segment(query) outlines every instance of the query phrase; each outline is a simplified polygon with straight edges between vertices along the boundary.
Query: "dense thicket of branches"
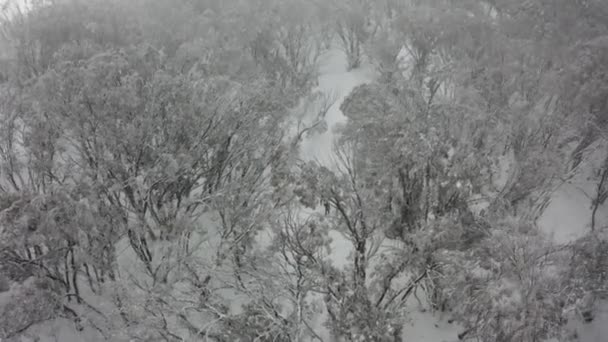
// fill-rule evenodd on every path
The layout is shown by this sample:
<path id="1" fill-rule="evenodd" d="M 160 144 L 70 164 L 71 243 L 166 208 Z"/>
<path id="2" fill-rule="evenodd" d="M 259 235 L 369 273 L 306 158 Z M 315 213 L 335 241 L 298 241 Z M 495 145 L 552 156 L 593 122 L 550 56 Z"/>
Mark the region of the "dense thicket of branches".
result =
<path id="1" fill-rule="evenodd" d="M 26 10 L 7 10 L 1 26 L 0 55 L 0 290 L 12 298 L 6 303 L 0 296 L 0 338 L 16 338 L 34 324 L 65 316 L 107 340 L 309 341 L 328 339 L 335 341 L 399 341 L 411 297 L 422 297 L 432 311 L 449 311 L 464 330 L 458 338 L 488 341 L 534 341 L 568 335 L 565 322 L 572 307 L 590 317 L 593 309 L 583 304 L 606 298 L 606 239 L 596 217 L 607 197 L 608 154 L 600 153 L 589 234 L 565 246 L 552 245 L 536 225 L 554 190 L 585 167 L 591 151 L 606 144 L 608 105 L 608 4 L 601 0 L 516 0 L 482 1 L 405 0 L 312 2 L 299 0 L 148 0 L 122 1 L 58 0 L 33 4 Z M 377 77 L 353 90 L 339 106 L 347 119 L 334 146 L 335 166 L 301 161 L 297 148 L 305 135 L 315 137 L 331 104 L 331 98 L 317 92 L 319 57 L 334 47 L 345 52 L 348 70 L 371 65 Z M 332 263 L 332 232 L 344 237 L 352 251 L 345 268 Z"/>

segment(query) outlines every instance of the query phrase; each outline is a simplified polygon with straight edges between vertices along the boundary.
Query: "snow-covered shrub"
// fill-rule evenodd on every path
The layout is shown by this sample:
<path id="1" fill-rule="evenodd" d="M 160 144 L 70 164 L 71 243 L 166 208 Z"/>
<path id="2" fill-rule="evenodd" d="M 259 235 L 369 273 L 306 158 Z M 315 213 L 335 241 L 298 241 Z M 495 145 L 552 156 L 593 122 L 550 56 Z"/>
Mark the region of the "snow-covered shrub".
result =
<path id="1" fill-rule="evenodd" d="M 244 310 L 241 314 L 232 316 L 223 323 L 224 328 L 222 334 L 227 340 L 240 342 L 248 341 L 252 339 L 262 342 L 289 342 L 294 340 L 290 333 L 293 328 L 291 321 L 281 316 L 277 309 L 268 303 L 257 302 L 253 302 L 245 305 Z"/>
<path id="2" fill-rule="evenodd" d="M 256 16 L 250 17 L 238 25 L 245 24 L 247 33 L 243 35 L 248 42 L 252 59 L 270 81 L 282 88 L 285 99 L 289 98 L 297 103 L 300 96 L 305 94 L 316 84 L 318 67 L 317 63 L 321 50 L 321 38 L 317 33 L 317 19 L 314 15 L 314 7 L 304 2 L 296 0 L 282 0 L 280 1 L 265 1 L 261 7 L 256 7 L 255 2 L 247 10 L 260 13 Z"/>
<path id="3" fill-rule="evenodd" d="M 327 324 L 336 337 L 344 338 L 348 341 L 369 341 L 388 342 L 399 341 L 401 331 L 400 326 L 402 319 L 399 319 L 398 313 L 373 305 L 370 301 L 367 294 L 350 291 L 349 295 L 345 296 L 340 302 L 334 302 L 328 301 L 328 310 L 331 319 Z"/>
<path id="4" fill-rule="evenodd" d="M 596 309 L 595 304 L 608 298 L 608 243 L 605 232 L 593 232 L 574 242 L 569 254 L 564 259 L 564 264 L 562 276 L 566 290 L 564 294 L 564 301 L 567 306 L 566 311 L 573 313 L 580 319 L 587 323 L 592 322 L 596 314 Z"/>
<path id="5" fill-rule="evenodd" d="M 360 67 L 363 57 L 365 42 L 373 36 L 373 32 L 370 22 L 371 3 L 357 0 L 343 0 L 337 2 L 334 10 L 336 14 L 335 27 L 335 32 L 339 39 L 340 45 L 346 56 L 347 62 L 347 69 L 350 70 Z"/>
<path id="6" fill-rule="evenodd" d="M 20 286 L 14 288 L 10 293 L 10 300 L 4 303 L 0 303 L 0 338 L 10 338 L 22 332 L 32 325 L 54 318 L 60 312 L 62 303 L 60 294 L 52 285 L 48 280 L 29 278 L 25 283 Z"/>
<path id="7" fill-rule="evenodd" d="M 556 252 L 544 239 L 525 223 L 509 221 L 494 225 L 488 237 L 479 242 L 473 249 L 467 251 L 447 253 L 442 258 L 444 274 L 442 286 L 449 296 L 453 309 L 453 314 L 467 329 L 460 335 L 481 340 L 502 341 L 526 341 L 541 340 L 559 335 L 563 319 L 563 295 L 559 272 L 550 267 L 557 259 Z"/>

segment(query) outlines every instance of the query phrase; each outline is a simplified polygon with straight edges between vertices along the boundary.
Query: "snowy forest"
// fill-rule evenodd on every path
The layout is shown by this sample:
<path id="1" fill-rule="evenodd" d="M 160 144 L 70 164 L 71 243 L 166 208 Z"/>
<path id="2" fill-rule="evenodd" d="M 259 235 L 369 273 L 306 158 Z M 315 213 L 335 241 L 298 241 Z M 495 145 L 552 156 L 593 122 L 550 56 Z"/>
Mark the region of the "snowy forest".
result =
<path id="1" fill-rule="evenodd" d="M 0 342 L 190 341 L 229 342 L 608 342 L 608 0 L 34 0 L 4 1 L 0 10 Z"/>

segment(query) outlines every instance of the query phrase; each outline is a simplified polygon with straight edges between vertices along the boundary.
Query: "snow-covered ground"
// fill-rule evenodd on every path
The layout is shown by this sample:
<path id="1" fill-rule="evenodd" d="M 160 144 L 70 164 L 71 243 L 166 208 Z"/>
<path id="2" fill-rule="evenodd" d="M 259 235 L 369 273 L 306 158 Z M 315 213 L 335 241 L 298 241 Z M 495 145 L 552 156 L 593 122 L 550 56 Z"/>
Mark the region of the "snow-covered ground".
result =
<path id="1" fill-rule="evenodd" d="M 601 168 L 600 164 L 604 159 L 606 146 L 598 143 L 590 152 L 574 177 L 565 182 L 553 195 L 550 203 L 539 220 L 539 228 L 545 233 L 550 236 L 555 244 L 567 244 L 574 241 L 589 232 L 591 228 L 592 200 L 597 195 L 597 182 L 598 178 L 593 171 Z M 579 342 L 603 342 L 608 341 L 608 303 L 604 301 L 596 304 L 596 309 L 594 320 L 590 323 L 582 323 L 578 318 L 569 322 L 569 327 L 576 332 Z M 608 203 L 604 203 L 596 212 L 596 230 L 605 230 L 608 226 Z"/>
<path id="2" fill-rule="evenodd" d="M 346 118 L 340 110 L 340 106 L 345 98 L 354 87 L 372 80 L 374 75 L 372 68 L 368 67 L 364 67 L 348 72 L 344 54 L 338 49 L 333 49 L 321 56 L 320 60 L 319 77 L 319 84 L 315 91 L 320 91 L 336 100 L 329 110 L 325 118 L 328 126 L 328 130 L 321 134 L 312 135 L 303 141 L 301 148 L 302 157 L 307 160 L 317 160 L 327 166 L 331 166 L 332 162 L 332 148 L 335 135 L 334 129 L 337 124 L 345 122 Z"/>
<path id="3" fill-rule="evenodd" d="M 601 168 L 601 163 L 604 159 L 606 147 L 604 144 L 599 143 L 590 149 L 590 151 L 574 176 L 562 185 L 553 195 L 549 204 L 539 221 L 539 225 L 543 232 L 552 237 L 554 242 L 558 244 L 566 244 L 583 236 L 591 229 L 592 201 L 597 193 L 597 184 L 598 176 L 593 173 Z M 608 203 L 604 203 L 596 212 L 596 229 L 606 228 L 608 224 Z"/>
<path id="4" fill-rule="evenodd" d="M 303 158 L 307 160 L 316 160 L 329 168 L 333 168 L 333 143 L 337 136 L 335 131 L 336 125 L 346 122 L 346 117 L 339 109 L 345 97 L 357 86 L 372 81 L 375 75 L 372 67 L 367 65 L 351 71 L 347 71 L 346 64 L 346 59 L 342 51 L 334 49 L 322 56 L 320 64 L 319 90 L 330 96 L 335 96 L 336 101 L 329 110 L 326 117 L 328 130 L 321 134 L 312 135 L 303 141 L 301 153 Z M 457 341 L 457 335 L 460 331 L 458 326 L 447 323 L 445 319 L 435 317 L 429 312 L 421 312 L 417 302 L 412 302 L 412 313 L 409 319 L 404 324 L 403 341 L 414 342 L 448 342 Z M 339 231 L 332 231 L 328 233 L 332 240 L 330 257 L 333 265 L 342 268 L 351 263 L 353 245 Z M 394 246 L 390 240 L 379 241 L 380 245 L 377 255 Z M 325 341 L 331 341 L 328 332 L 318 325 L 316 328 Z M 319 322 L 321 322 L 325 315 L 321 315 Z"/>

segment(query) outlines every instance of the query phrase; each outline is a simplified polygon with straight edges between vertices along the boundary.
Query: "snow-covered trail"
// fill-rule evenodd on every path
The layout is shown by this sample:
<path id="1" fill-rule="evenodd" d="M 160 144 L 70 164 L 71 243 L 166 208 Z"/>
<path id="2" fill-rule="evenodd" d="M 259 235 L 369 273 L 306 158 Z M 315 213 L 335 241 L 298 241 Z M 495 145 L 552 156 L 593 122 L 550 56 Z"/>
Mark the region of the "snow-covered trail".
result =
<path id="1" fill-rule="evenodd" d="M 342 102 L 356 86 L 372 81 L 375 76 L 373 68 L 367 64 L 357 70 L 347 71 L 346 64 L 346 59 L 342 51 L 335 49 L 325 54 L 321 59 L 318 90 L 327 95 L 335 97 L 335 102 L 329 110 L 326 116 L 328 130 L 321 134 L 312 135 L 303 140 L 301 147 L 301 157 L 305 160 L 315 160 L 332 170 L 334 165 L 333 150 L 334 141 L 337 137 L 335 130 L 336 126 L 345 122 L 346 118 L 340 109 Z M 451 342 L 457 340 L 457 335 L 460 331 L 458 326 L 447 323 L 446 319 L 437 317 L 428 312 L 421 312 L 416 301 L 411 302 L 411 314 L 408 320 L 404 322 L 403 341 L 428 342 Z M 351 263 L 353 248 L 352 243 L 338 231 L 330 231 L 329 234 L 332 240 L 329 258 L 334 266 L 342 269 Z M 320 326 L 327 317 L 320 315 L 314 325 L 318 333 L 327 341 L 332 341 L 326 328 Z M 380 247 L 376 255 L 380 255 L 383 251 L 395 246 L 396 242 L 380 238 Z M 407 275 L 402 281 L 407 283 Z"/>
<path id="2" fill-rule="evenodd" d="M 300 154 L 304 160 L 315 160 L 329 168 L 333 168 L 333 149 L 334 141 L 337 137 L 335 130 L 336 125 L 346 122 L 346 118 L 340 109 L 342 102 L 356 86 L 369 82 L 374 78 L 373 68 L 367 66 L 347 72 L 347 64 L 345 54 L 340 50 L 335 48 L 321 55 L 319 69 L 319 84 L 315 91 L 319 91 L 335 100 L 325 117 L 328 129 L 324 133 L 311 135 L 302 141 Z M 335 230 L 328 233 L 332 239 L 330 260 L 337 267 L 343 267 L 348 263 L 349 255 L 352 250 L 352 245 L 343 235 Z"/>
<path id="3" fill-rule="evenodd" d="M 364 67 L 348 72 L 346 66 L 346 59 L 343 53 L 337 49 L 333 49 L 321 56 L 319 71 L 319 84 L 315 91 L 319 91 L 336 100 L 327 113 L 325 119 L 329 130 L 321 134 L 315 134 L 303 140 L 301 147 L 301 155 L 304 160 L 317 160 L 326 166 L 331 166 L 332 162 L 333 147 L 333 142 L 336 137 L 334 130 L 337 124 L 344 123 L 347 119 L 339 109 L 345 97 L 350 93 L 352 89 L 361 84 L 371 81 L 374 77 L 374 73 L 372 67 Z"/>

